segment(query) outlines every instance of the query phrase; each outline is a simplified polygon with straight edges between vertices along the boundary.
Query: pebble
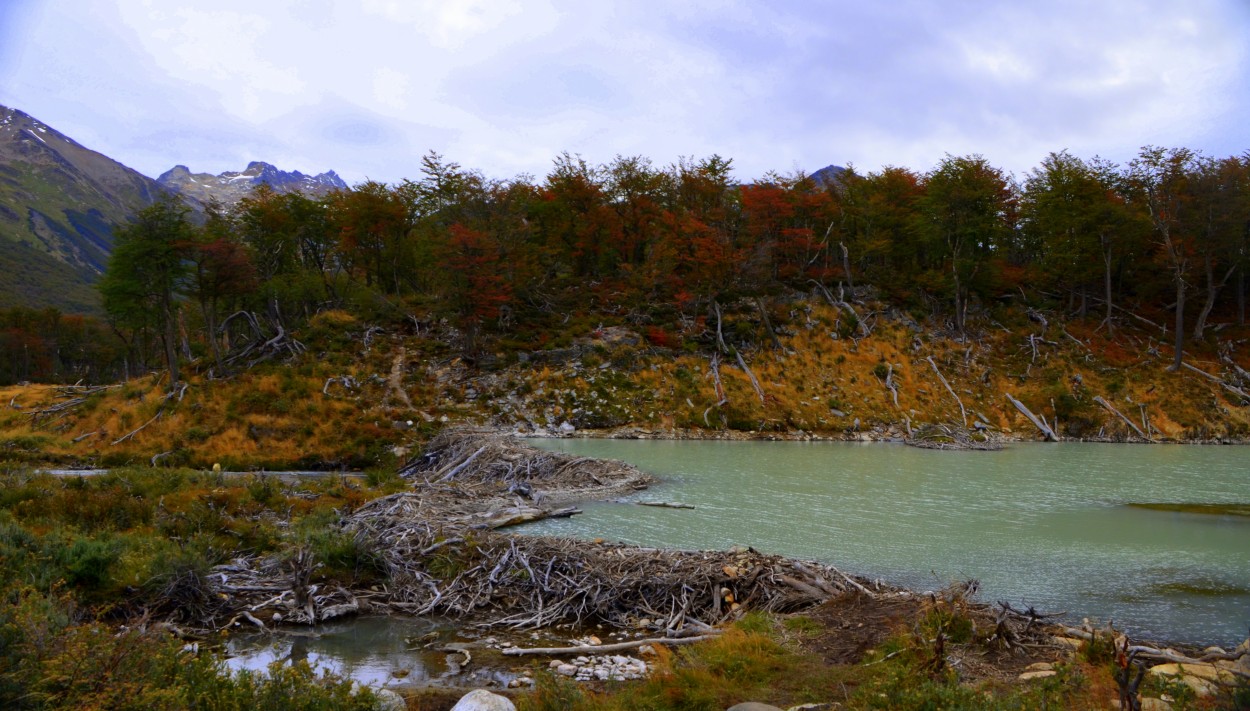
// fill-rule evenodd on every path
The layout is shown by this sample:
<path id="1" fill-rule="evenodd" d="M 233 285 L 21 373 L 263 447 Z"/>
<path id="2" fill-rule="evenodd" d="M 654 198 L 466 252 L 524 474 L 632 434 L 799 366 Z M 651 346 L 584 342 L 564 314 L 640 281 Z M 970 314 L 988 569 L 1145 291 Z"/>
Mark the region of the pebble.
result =
<path id="1" fill-rule="evenodd" d="M 579 681 L 588 681 L 595 680 L 606 681 L 610 680 L 617 681 L 641 679 L 645 677 L 648 671 L 647 664 L 643 660 L 623 655 L 603 656 L 578 656 L 570 662 L 554 660 L 549 664 L 549 670 L 556 674 L 574 678 Z"/>

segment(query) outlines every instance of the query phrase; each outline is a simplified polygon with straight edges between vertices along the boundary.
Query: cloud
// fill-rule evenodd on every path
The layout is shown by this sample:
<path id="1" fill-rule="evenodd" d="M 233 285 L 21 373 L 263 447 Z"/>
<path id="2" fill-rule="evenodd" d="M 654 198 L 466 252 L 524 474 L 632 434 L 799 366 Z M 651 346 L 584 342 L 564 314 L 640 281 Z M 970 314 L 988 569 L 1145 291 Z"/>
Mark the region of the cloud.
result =
<path id="1" fill-rule="evenodd" d="M 649 156 L 662 165 L 684 155 L 733 157 L 739 178 L 750 179 L 771 169 L 816 168 L 835 161 L 871 170 L 891 163 L 926 171 L 949 153 L 980 153 L 997 165 L 1022 174 L 1053 149 L 1126 160 L 1143 144 L 1185 145 L 1222 156 L 1249 148 L 1250 9 L 1242 0 L 1042 1 L 1027 4 L 966 0 L 938 4 L 919 0 L 768 3 L 716 0 L 571 3 L 552 0 L 402 1 L 195 0 L 173 4 L 151 0 L 121 0 L 91 8 L 27 0 L 23 11 L 4 16 L 13 48 L 0 54 L 0 100 L 10 103 L 153 175 L 178 162 L 225 170 L 244 160 L 290 161 L 307 172 L 334 168 L 351 180 L 409 178 L 429 148 L 495 177 L 547 173 L 555 155 L 566 149 L 599 163 L 620 154 Z"/>

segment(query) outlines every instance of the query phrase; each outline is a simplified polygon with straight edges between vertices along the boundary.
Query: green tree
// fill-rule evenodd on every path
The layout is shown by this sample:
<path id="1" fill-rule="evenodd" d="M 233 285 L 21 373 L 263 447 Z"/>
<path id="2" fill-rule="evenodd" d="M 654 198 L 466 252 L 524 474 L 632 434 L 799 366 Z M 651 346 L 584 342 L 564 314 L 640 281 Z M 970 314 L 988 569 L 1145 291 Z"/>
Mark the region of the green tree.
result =
<path id="1" fill-rule="evenodd" d="M 926 177 L 924 194 L 919 200 L 919 232 L 942 256 L 950 275 L 956 327 L 961 332 L 965 330 L 968 302 L 974 282 L 986 276 L 985 272 L 995 248 L 1001 246 L 1010 232 L 1007 216 L 1012 206 L 1013 192 L 1005 176 L 980 156 L 955 157 L 949 155 Z"/>
<path id="2" fill-rule="evenodd" d="M 1191 150 L 1184 148 L 1167 149 L 1159 147 L 1146 146 L 1130 164 L 1129 177 L 1134 191 L 1148 211 L 1157 244 L 1171 274 L 1176 296 L 1174 308 L 1174 361 L 1169 370 L 1179 371 L 1182 364 L 1185 338 L 1184 317 L 1186 298 L 1194 260 L 1194 242 L 1192 234 L 1187 230 L 1191 198 L 1189 187 L 1195 156 Z"/>
<path id="3" fill-rule="evenodd" d="M 100 283 L 105 309 L 117 325 L 136 331 L 151 329 L 161 340 L 171 387 L 180 381 L 177 351 L 177 321 L 181 295 L 188 273 L 184 250 L 193 235 L 193 228 L 187 217 L 188 209 L 180 198 L 167 194 L 139 213 L 133 222 L 117 231 L 107 270 Z"/>

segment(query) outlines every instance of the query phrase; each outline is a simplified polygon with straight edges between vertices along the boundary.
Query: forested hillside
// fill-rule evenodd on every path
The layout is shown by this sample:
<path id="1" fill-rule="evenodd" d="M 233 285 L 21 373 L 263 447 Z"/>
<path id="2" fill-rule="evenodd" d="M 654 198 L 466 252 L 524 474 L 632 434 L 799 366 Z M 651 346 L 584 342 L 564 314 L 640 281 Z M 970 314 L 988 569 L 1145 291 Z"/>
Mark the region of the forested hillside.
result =
<path id="1" fill-rule="evenodd" d="M 1250 227 L 1250 155 L 1218 159 L 1183 149 L 1146 148 L 1125 167 L 1056 152 L 1019 182 L 978 156 L 950 156 L 926 174 L 895 167 L 863 175 L 850 168 L 829 181 L 782 174 L 739 185 L 729 160 L 717 156 L 661 167 L 633 156 L 599 166 L 562 154 L 544 180 L 493 181 L 431 153 L 422 159 L 418 178 L 391 185 L 369 182 L 319 198 L 261 188 L 233 208 L 194 226 L 177 201 L 161 200 L 120 233 L 102 290 L 114 336 L 97 327 L 91 349 L 62 347 L 87 325 L 9 314 L 2 344 L 5 381 L 104 382 L 157 370 L 168 372 L 165 391 L 189 374 L 192 390 L 175 388 L 179 401 L 221 393 L 241 381 L 273 397 L 221 413 L 262 458 L 265 438 L 300 440 L 297 413 L 324 401 L 399 442 L 391 424 L 459 416 L 511 425 L 805 432 L 903 434 L 914 425 L 946 423 L 1032 436 L 1037 431 L 1005 397 L 1010 392 L 1062 437 L 1153 439 L 1243 438 L 1246 431 L 1245 273 Z M 331 459 L 352 458 L 340 428 L 322 438 Z M 231 429 L 205 420 L 203 441 Z M 91 424 L 118 436 L 126 424 Z"/>

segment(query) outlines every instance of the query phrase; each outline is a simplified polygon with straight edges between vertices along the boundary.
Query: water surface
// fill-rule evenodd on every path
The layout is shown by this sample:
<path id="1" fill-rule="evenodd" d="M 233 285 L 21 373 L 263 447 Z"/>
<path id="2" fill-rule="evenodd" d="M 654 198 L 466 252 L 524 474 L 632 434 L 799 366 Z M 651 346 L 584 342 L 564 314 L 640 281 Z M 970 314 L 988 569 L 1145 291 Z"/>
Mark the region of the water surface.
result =
<path id="1" fill-rule="evenodd" d="M 1250 621 L 1250 518 L 1132 508 L 1129 503 L 1250 503 L 1250 450 L 1238 447 L 1021 443 L 998 452 L 949 452 L 878 443 L 583 440 L 535 440 L 535 445 L 588 456 L 622 459 L 662 478 L 662 484 L 624 499 L 695 504 L 694 510 L 658 508 L 611 502 L 584 504 L 584 515 L 525 526 L 524 532 L 616 540 L 643 545 L 705 550 L 746 544 L 765 552 L 820 560 L 852 572 L 919 589 L 933 589 L 955 580 L 980 579 L 982 599 L 1068 613 L 1069 619 L 1110 620 L 1133 636 L 1156 640 L 1230 644 L 1245 638 Z"/>

